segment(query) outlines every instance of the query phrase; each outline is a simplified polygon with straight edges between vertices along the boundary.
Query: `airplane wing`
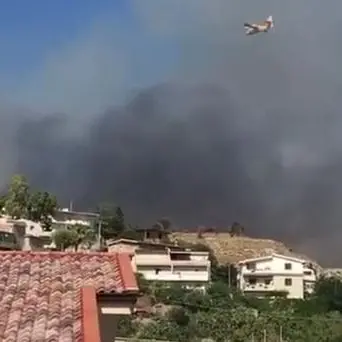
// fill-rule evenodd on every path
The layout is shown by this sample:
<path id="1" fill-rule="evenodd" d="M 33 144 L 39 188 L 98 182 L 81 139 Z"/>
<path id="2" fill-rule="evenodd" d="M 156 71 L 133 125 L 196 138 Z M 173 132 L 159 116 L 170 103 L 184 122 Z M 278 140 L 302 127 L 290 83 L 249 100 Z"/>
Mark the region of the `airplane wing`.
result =
<path id="1" fill-rule="evenodd" d="M 258 27 L 258 26 L 254 24 L 244 23 L 244 27 L 247 28 L 257 29 Z"/>

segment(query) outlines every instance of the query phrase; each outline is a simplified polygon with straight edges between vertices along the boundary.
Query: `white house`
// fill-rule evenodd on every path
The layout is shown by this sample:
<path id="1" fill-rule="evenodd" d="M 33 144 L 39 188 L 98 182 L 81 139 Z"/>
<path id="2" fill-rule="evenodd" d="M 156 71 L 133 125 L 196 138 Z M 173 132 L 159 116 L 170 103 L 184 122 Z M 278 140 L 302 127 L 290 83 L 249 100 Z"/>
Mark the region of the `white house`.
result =
<path id="1" fill-rule="evenodd" d="M 316 273 L 312 266 L 307 263 L 307 261 L 297 258 L 277 254 L 273 254 L 268 256 L 244 260 L 239 262 L 238 279 L 238 283 L 241 290 L 246 294 L 253 294 L 259 296 L 280 292 L 287 292 L 287 298 L 303 298 L 305 293 L 312 293 L 316 278 Z"/>
<path id="2" fill-rule="evenodd" d="M 54 215 L 52 218 L 52 228 L 58 228 L 62 227 L 63 228 L 74 225 L 78 224 L 93 227 L 97 224 L 100 216 L 98 213 L 86 212 L 82 212 L 72 211 L 67 208 L 62 208 L 64 209 L 59 209 L 55 211 Z"/>
<path id="3" fill-rule="evenodd" d="M 146 249 L 140 248 L 135 250 L 134 254 L 132 256 L 132 264 L 133 268 L 137 273 L 141 273 L 147 280 L 153 281 L 176 282 L 191 286 L 203 288 L 209 283 L 211 277 L 210 273 L 211 269 L 211 265 L 208 252 L 184 250 L 173 250 L 169 248 L 155 249 L 148 248 Z"/>

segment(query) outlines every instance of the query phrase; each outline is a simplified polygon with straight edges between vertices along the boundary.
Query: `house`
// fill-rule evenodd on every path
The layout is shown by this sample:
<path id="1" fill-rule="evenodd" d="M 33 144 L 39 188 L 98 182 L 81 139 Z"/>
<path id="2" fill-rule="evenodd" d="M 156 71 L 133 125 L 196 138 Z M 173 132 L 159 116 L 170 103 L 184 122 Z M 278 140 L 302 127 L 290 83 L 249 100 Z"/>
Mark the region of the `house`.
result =
<path id="1" fill-rule="evenodd" d="M 175 245 L 158 242 L 152 242 L 151 240 L 143 241 L 123 239 L 107 241 L 108 252 L 121 252 L 130 253 L 132 260 L 132 266 L 135 272 L 140 273 L 148 280 L 157 281 L 185 283 L 189 286 L 194 285 L 197 287 L 203 287 L 207 285 L 211 278 L 211 263 L 209 259 L 209 252 L 205 251 L 194 251 Z"/>
<path id="2" fill-rule="evenodd" d="M 135 272 L 142 274 L 146 280 L 169 282 L 183 284 L 190 287 L 205 288 L 208 284 L 211 278 L 211 263 L 209 259 L 209 252 L 185 250 L 176 250 L 166 247 L 162 249 L 141 248 L 136 249 L 132 257 L 132 266 Z"/>
<path id="3" fill-rule="evenodd" d="M 84 212 L 72 211 L 66 208 L 56 210 L 52 218 L 52 229 L 59 228 L 64 228 L 67 226 L 78 224 L 85 225 L 91 227 L 95 227 L 99 221 L 100 215 L 99 213 L 88 212 Z"/>
<path id="4" fill-rule="evenodd" d="M 303 298 L 305 293 L 312 293 L 316 279 L 316 274 L 312 266 L 302 259 L 276 254 L 272 254 L 268 256 L 244 260 L 238 263 L 239 267 L 238 272 L 238 283 L 241 290 L 246 294 L 253 294 L 258 296 L 271 295 L 277 293 L 283 293 L 287 294 L 287 298 Z"/>
<path id="5" fill-rule="evenodd" d="M 167 241 L 168 241 L 168 237 L 170 233 L 168 230 L 164 229 L 162 225 L 158 224 L 156 224 L 151 227 L 145 228 L 140 228 L 136 229 L 136 232 L 140 234 L 143 241 L 148 241 L 157 243 L 161 243 Z"/>
<path id="6" fill-rule="evenodd" d="M 128 254 L 88 253 L 34 252 L 11 251 L 9 252 L 0 252 L 0 341 L 5 342 L 15 341 L 26 342 L 51 341 L 76 342 L 113 342 L 116 337 L 116 323 L 120 315 L 130 315 L 138 295 L 138 286 L 133 272 Z"/>
<path id="7" fill-rule="evenodd" d="M 165 248 L 169 248 L 173 250 L 184 250 L 184 248 L 176 245 L 163 243 L 159 242 L 155 242 L 148 240 L 141 241 L 137 240 L 121 238 L 122 239 L 111 240 L 107 241 L 107 246 L 108 252 L 126 252 L 134 254 L 135 250 L 142 248 L 147 249 L 160 250 L 164 250 Z"/>
<path id="8" fill-rule="evenodd" d="M 322 270 L 321 275 L 326 278 L 337 278 L 342 279 L 342 268 L 326 268 Z"/>
<path id="9" fill-rule="evenodd" d="M 27 251 L 41 251 L 49 249 L 55 249 L 55 246 L 52 240 L 52 233 L 56 230 L 78 224 L 89 226 L 89 228 L 93 228 L 97 223 L 100 215 L 96 213 L 70 211 L 66 209 L 56 210 L 54 217 L 51 217 L 52 221 L 52 231 L 44 231 L 42 226 L 40 223 L 25 219 L 14 220 L 7 216 L 0 217 L 0 231 L 7 232 L 15 235 L 17 245 L 15 249 Z M 1 241 L 0 243 L 0 250 L 1 248 Z"/>

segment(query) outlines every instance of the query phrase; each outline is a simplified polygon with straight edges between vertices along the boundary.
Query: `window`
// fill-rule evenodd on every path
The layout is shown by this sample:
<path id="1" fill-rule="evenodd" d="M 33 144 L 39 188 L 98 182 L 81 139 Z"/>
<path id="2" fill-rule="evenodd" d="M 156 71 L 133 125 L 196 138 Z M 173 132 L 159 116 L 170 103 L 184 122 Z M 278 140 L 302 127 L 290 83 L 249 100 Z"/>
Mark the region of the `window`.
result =
<path id="1" fill-rule="evenodd" d="M 147 239 L 150 238 L 150 232 L 146 232 L 146 237 Z"/>
<path id="2" fill-rule="evenodd" d="M 255 263 L 248 263 L 247 262 L 246 267 L 248 270 L 252 270 L 256 268 L 256 267 Z"/>
<path id="3" fill-rule="evenodd" d="M 250 286 L 251 285 L 255 285 L 256 283 L 256 278 L 250 278 L 249 281 Z"/>
<path id="4" fill-rule="evenodd" d="M 269 285 L 271 283 L 271 279 L 265 279 L 265 281 L 264 281 L 266 285 Z"/>
<path id="5" fill-rule="evenodd" d="M 290 278 L 285 278 L 285 286 L 292 286 L 292 279 Z"/>
<path id="6" fill-rule="evenodd" d="M 155 269 L 155 274 L 159 274 L 160 270 L 161 269 Z"/>
<path id="7" fill-rule="evenodd" d="M 290 263 L 285 263 L 285 270 L 291 270 L 292 268 L 292 264 Z"/>

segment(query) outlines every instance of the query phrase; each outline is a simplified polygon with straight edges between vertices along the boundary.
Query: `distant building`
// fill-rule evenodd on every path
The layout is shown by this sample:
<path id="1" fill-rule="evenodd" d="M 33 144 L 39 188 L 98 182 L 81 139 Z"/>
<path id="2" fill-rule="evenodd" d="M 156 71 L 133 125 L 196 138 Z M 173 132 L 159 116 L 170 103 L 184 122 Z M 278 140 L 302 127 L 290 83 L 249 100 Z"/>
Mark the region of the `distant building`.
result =
<path id="1" fill-rule="evenodd" d="M 342 279 L 342 268 L 326 268 L 322 270 L 321 274 L 323 277 L 330 278 L 338 278 Z"/>
<path id="2" fill-rule="evenodd" d="M 169 231 L 164 229 L 161 225 L 157 224 L 156 224 L 151 227 L 147 228 L 140 228 L 136 230 L 136 232 L 140 237 L 141 240 L 146 241 L 157 243 L 165 243 L 168 241 L 168 237 L 170 233 Z"/>
<path id="3" fill-rule="evenodd" d="M 97 224 L 99 220 L 100 214 L 91 212 L 83 212 L 71 211 L 66 208 L 56 210 L 52 218 L 52 228 L 58 229 L 59 228 L 64 228 L 71 225 L 79 224 L 88 226 L 93 227 Z"/>
<path id="4" fill-rule="evenodd" d="M 258 296 L 263 296 L 282 292 L 287 294 L 287 298 L 304 298 L 304 293 L 312 293 L 317 276 L 313 267 L 304 260 L 292 257 L 276 254 L 272 254 L 268 256 L 244 260 L 239 262 L 238 279 L 239 288 L 246 294 L 250 294 Z"/>
<path id="5" fill-rule="evenodd" d="M 119 239 L 107 242 L 108 252 L 127 252 L 131 255 L 132 261 L 132 266 L 135 272 L 142 274 L 146 280 L 154 281 L 175 282 L 189 286 L 204 288 L 209 282 L 211 278 L 211 264 L 209 258 L 209 252 L 198 251 L 194 251 L 170 244 L 165 244 L 153 242 L 124 239 Z"/>
<path id="6" fill-rule="evenodd" d="M 205 288 L 208 284 L 211 278 L 211 266 L 208 252 L 180 250 L 173 250 L 167 247 L 163 249 L 142 249 L 144 248 L 136 249 L 132 259 L 132 266 L 135 271 L 143 275 L 146 280 L 154 281 L 173 282 L 185 285 L 191 287 Z"/>
<path id="7" fill-rule="evenodd" d="M 145 249 L 156 250 L 164 250 L 165 248 L 169 248 L 173 250 L 178 250 L 182 251 L 184 248 L 171 244 L 163 243 L 159 242 L 155 242 L 148 240 L 143 241 L 123 238 L 114 240 L 114 239 L 107 241 L 107 246 L 108 252 L 127 252 L 133 254 L 136 250 L 141 248 Z"/>
<path id="8" fill-rule="evenodd" d="M 55 230 L 66 228 L 78 224 L 88 226 L 91 228 L 95 227 L 99 219 L 99 214 L 95 213 L 70 211 L 67 209 L 61 209 L 56 211 L 52 219 L 52 231 L 44 231 L 40 223 L 25 219 L 14 220 L 7 216 L 0 217 L 0 249 L 17 249 L 27 251 L 38 251 L 55 249 L 55 245 L 52 241 L 52 235 Z M 10 242 L 14 239 L 14 243 Z"/>

